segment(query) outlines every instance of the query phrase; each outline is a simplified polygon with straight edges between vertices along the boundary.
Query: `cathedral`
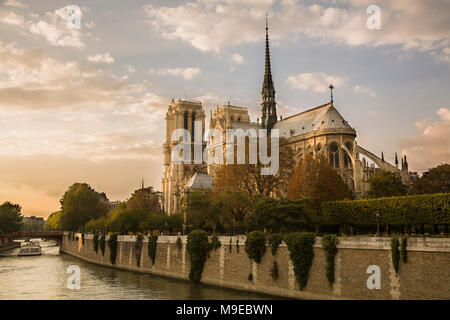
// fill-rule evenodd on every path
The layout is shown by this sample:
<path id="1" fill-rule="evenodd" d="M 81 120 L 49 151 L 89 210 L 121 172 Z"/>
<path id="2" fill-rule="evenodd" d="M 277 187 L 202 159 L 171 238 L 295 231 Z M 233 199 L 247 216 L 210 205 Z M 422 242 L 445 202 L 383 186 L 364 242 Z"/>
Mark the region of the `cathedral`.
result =
<path id="1" fill-rule="evenodd" d="M 406 156 L 401 158 L 401 169 L 395 154 L 395 165 L 386 162 L 382 153 L 381 158 L 357 144 L 355 130 L 342 116 L 334 106 L 333 97 L 333 86 L 330 84 L 331 98 L 329 102 L 283 119 L 277 117 L 275 90 L 271 70 L 268 27 L 266 22 L 265 55 L 265 70 L 261 96 L 261 121 L 252 122 L 246 107 L 233 106 L 229 104 L 219 107 L 211 113 L 209 128 L 217 130 L 222 133 L 225 142 L 226 129 L 254 130 L 265 129 L 269 130 L 278 129 L 280 137 L 286 138 L 294 153 L 295 160 L 299 161 L 305 155 L 319 156 L 324 154 L 329 160 L 330 164 L 341 176 L 350 189 L 360 198 L 368 189 L 367 179 L 378 170 L 383 170 L 395 172 L 400 176 L 404 184 L 410 184 L 410 178 Z M 177 129 L 186 129 L 190 134 L 189 146 L 192 150 L 189 155 L 193 160 L 194 148 L 214 150 L 219 146 L 212 138 L 207 141 L 203 139 L 205 132 L 205 113 L 200 102 L 177 100 L 172 100 L 166 115 L 166 141 L 163 145 L 164 161 L 164 168 L 162 181 L 163 203 L 163 210 L 169 214 L 180 212 L 182 204 L 182 198 L 194 189 L 207 189 L 212 188 L 214 176 L 214 165 L 192 161 L 187 163 L 180 163 L 172 161 L 172 152 L 180 141 L 171 141 L 172 132 Z M 194 130 L 194 124 L 197 120 L 202 122 L 201 130 Z"/>

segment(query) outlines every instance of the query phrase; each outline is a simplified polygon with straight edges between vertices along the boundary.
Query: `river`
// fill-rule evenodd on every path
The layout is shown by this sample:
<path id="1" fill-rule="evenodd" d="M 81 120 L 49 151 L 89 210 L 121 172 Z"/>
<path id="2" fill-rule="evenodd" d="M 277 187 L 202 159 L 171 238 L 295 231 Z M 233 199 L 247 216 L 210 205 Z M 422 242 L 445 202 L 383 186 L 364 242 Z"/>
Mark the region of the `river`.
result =
<path id="1" fill-rule="evenodd" d="M 176 280 L 157 276 L 125 271 L 99 266 L 80 260 L 68 255 L 59 253 L 59 248 L 53 241 L 41 242 L 43 256 L 17 257 L 18 249 L 13 249 L 1 252 L 0 261 L 0 299 L 43 299 L 47 300 L 62 299 L 128 299 L 132 300 L 145 299 L 155 300 L 160 299 L 206 299 L 217 300 L 240 299 L 273 299 L 275 297 L 214 287 L 201 284 L 196 284 L 188 281 Z M 67 279 L 71 276 L 65 272 L 70 265 L 77 265 L 81 271 L 81 284 L 80 289 L 67 289 Z"/>

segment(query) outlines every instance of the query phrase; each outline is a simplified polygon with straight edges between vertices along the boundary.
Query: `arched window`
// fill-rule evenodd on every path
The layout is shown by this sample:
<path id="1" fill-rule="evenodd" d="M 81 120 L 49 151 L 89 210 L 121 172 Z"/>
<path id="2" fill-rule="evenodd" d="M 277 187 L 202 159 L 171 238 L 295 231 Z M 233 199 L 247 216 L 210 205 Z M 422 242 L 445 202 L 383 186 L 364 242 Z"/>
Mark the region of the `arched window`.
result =
<path id="1" fill-rule="evenodd" d="M 187 130 L 188 130 L 188 114 L 187 110 L 184 114 L 184 129 Z"/>
<path id="2" fill-rule="evenodd" d="M 333 142 L 333 143 L 330 144 L 329 150 L 329 154 L 330 164 L 332 168 L 339 168 L 339 148 L 337 144 Z"/>
<path id="3" fill-rule="evenodd" d="M 344 150 L 344 167 L 350 169 L 352 168 L 352 161 L 348 153 Z M 352 147 L 350 143 L 348 142 L 346 142 L 345 145 L 347 149 L 351 152 L 352 152 Z"/>

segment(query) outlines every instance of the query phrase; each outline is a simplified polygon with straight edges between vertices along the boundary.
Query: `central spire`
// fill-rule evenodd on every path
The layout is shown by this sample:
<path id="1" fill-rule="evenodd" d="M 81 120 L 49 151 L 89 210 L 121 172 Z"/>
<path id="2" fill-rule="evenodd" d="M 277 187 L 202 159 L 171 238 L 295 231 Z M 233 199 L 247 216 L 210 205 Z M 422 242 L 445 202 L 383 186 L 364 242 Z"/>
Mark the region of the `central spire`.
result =
<path id="1" fill-rule="evenodd" d="M 276 109 L 275 95 L 275 91 L 273 83 L 271 71 L 270 54 L 269 42 L 268 27 L 268 17 L 266 13 L 266 30 L 265 53 L 265 69 L 263 85 L 262 90 L 262 104 L 261 102 L 262 110 L 262 121 L 263 127 L 269 130 L 273 128 L 277 120 Z"/>

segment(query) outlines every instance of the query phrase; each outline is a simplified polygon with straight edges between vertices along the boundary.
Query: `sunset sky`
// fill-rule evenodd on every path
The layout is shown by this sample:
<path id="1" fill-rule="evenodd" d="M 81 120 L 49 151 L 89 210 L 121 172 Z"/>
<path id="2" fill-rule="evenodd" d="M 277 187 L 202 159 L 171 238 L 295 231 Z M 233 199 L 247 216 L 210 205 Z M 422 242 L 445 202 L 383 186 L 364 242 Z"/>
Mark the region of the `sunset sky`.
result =
<path id="1" fill-rule="evenodd" d="M 410 170 L 420 172 L 444 162 L 450 162 L 450 2 L 446 0 L 377 0 L 381 10 L 381 30 L 369 30 L 366 25 L 368 7 L 374 1 L 355 0 L 329 1 L 258 0 L 128 1 L 50 1 L 3 0 L 0 7 L 0 203 L 8 200 L 20 204 L 25 215 L 47 216 L 60 208 L 59 199 L 73 182 L 87 182 L 97 190 L 104 191 L 111 200 L 125 200 L 141 184 L 141 178 L 159 190 L 162 172 L 162 146 L 165 130 L 164 116 L 172 97 L 201 101 L 208 116 L 211 108 L 228 103 L 248 107 L 254 122 L 260 115 L 259 102 L 264 69 L 264 35 L 265 13 L 269 13 L 272 67 L 279 114 L 285 117 L 329 101 L 328 85 L 332 82 L 335 87 L 335 106 L 357 131 L 359 145 L 377 154 L 384 152 L 386 160 L 393 161 L 394 153 L 407 154 Z M 68 29 L 67 5 L 77 5 L 82 9 L 81 30 Z"/>

